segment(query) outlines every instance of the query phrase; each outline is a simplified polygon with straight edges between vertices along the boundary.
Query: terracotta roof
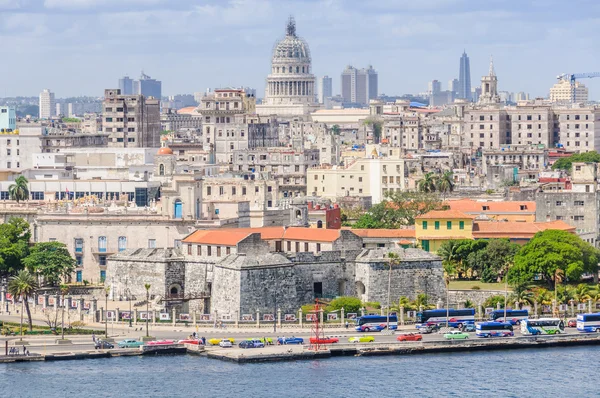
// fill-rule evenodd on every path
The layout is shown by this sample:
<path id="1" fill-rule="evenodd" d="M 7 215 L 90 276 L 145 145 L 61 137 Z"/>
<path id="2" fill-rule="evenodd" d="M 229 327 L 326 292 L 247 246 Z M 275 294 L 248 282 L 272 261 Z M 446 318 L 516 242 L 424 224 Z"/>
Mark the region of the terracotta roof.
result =
<path id="1" fill-rule="evenodd" d="M 247 231 L 238 231 L 231 229 L 214 229 L 212 230 L 198 230 L 184 238 L 182 243 L 191 243 L 213 245 L 235 246 L 241 241 L 250 235 L 251 233 Z"/>
<path id="2" fill-rule="evenodd" d="M 289 240 L 307 241 L 328 242 L 332 242 L 336 240 L 340 237 L 340 230 L 334 229 L 303 228 L 301 227 L 291 227 L 286 229 L 284 235 L 284 239 Z"/>
<path id="3" fill-rule="evenodd" d="M 269 227 L 251 228 L 247 228 L 227 229 L 234 232 L 240 231 L 241 232 L 245 232 L 249 234 L 254 233 L 261 233 L 261 240 L 266 240 L 283 239 L 285 228 L 281 226 L 274 227 Z"/>
<path id="4" fill-rule="evenodd" d="M 360 237 L 365 238 L 415 238 L 415 229 L 351 229 L 352 232 Z"/>
<path id="5" fill-rule="evenodd" d="M 529 239 L 538 232 L 552 229 L 563 230 L 568 232 L 575 233 L 576 229 L 568 224 L 561 220 L 546 222 L 534 222 L 530 223 L 524 222 L 474 222 L 473 229 L 473 234 L 474 238 L 499 238 L 503 237 L 508 238 L 522 238 Z"/>
<path id="6" fill-rule="evenodd" d="M 413 244 L 414 242 L 410 240 L 400 240 L 398 243 L 398 244 L 403 245 Z"/>
<path id="7" fill-rule="evenodd" d="M 460 200 L 450 200 L 445 203 L 451 208 L 449 209 L 460 211 L 466 213 L 480 212 L 499 213 L 535 213 L 536 209 L 536 201 L 477 201 L 470 199 L 462 199 Z M 485 205 L 488 210 L 482 210 Z M 526 206 L 522 211 L 521 206 Z"/>
<path id="8" fill-rule="evenodd" d="M 424 235 L 419 238 L 421 241 L 424 240 L 459 240 L 472 239 L 472 238 L 465 236 L 434 236 Z"/>
<path id="9" fill-rule="evenodd" d="M 433 210 L 419 216 L 415 219 L 474 219 L 475 217 L 471 215 L 468 215 L 463 212 L 456 210 Z"/>
<path id="10" fill-rule="evenodd" d="M 189 115 L 193 114 L 197 114 L 197 112 L 195 112 L 197 108 L 197 106 L 191 106 L 189 107 L 185 107 L 178 110 L 177 109 L 177 114 L 189 114 Z"/>

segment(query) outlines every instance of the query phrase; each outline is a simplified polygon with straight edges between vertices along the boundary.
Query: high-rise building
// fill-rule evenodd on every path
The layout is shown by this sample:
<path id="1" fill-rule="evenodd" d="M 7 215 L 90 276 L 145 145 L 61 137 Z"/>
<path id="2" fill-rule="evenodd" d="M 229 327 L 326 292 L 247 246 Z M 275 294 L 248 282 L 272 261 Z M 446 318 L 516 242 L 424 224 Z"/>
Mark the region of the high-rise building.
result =
<path id="1" fill-rule="evenodd" d="M 44 89 L 39 96 L 39 119 L 49 119 L 55 116 L 56 105 L 55 104 L 55 98 L 54 94 L 48 89 Z"/>
<path id="2" fill-rule="evenodd" d="M 319 88 L 318 95 L 319 103 L 323 104 L 325 103 L 325 99 L 333 96 L 332 91 L 332 78 L 331 78 L 327 76 L 324 76 L 318 79 L 318 90 Z"/>
<path id="3" fill-rule="evenodd" d="M 440 82 L 437 80 L 433 80 L 428 83 L 428 92 L 430 96 L 434 96 L 440 93 L 441 91 L 441 82 Z"/>
<path id="4" fill-rule="evenodd" d="M 470 65 L 470 61 L 465 51 L 464 51 L 460 59 L 460 64 L 458 84 L 458 90 L 457 94 L 458 98 L 466 99 L 471 101 L 471 84 Z"/>
<path id="5" fill-rule="evenodd" d="M 559 80 L 550 90 L 550 100 L 553 102 L 570 102 L 572 95 L 572 89 L 570 81 L 566 80 Z M 588 88 L 583 84 L 577 81 L 575 83 L 575 97 L 574 102 L 579 103 L 588 101 Z"/>
<path id="6" fill-rule="evenodd" d="M 453 98 L 458 98 L 459 84 L 459 80 L 457 79 L 453 79 L 448 82 L 448 92 L 449 90 L 452 94 Z"/>
<path id="7" fill-rule="evenodd" d="M 349 65 L 342 73 L 341 77 L 342 95 L 345 103 L 354 103 L 363 105 L 368 104 L 371 99 L 376 99 L 378 95 L 378 74 L 371 66 L 359 70 Z"/>
<path id="8" fill-rule="evenodd" d="M 109 135 L 108 145 L 112 147 L 159 147 L 161 126 L 160 119 L 160 100 L 154 98 L 150 99 L 142 95 L 121 95 L 120 89 L 107 89 L 104 96 L 102 128 L 104 133 Z"/>
<path id="9" fill-rule="evenodd" d="M 132 79 L 127 76 L 122 77 L 124 78 L 119 79 L 118 84 L 120 90 L 122 95 L 132 95 L 134 94 L 133 89 L 133 79 Z"/>
<path id="10" fill-rule="evenodd" d="M 13 131 L 16 129 L 16 115 L 15 108 L 6 106 L 0 106 L 0 132 Z"/>
<path id="11" fill-rule="evenodd" d="M 133 94 L 142 95 L 146 97 L 153 97 L 159 100 L 162 98 L 162 85 L 161 81 L 154 79 L 147 75 L 142 72 L 139 80 L 133 81 L 132 87 L 133 89 Z"/>

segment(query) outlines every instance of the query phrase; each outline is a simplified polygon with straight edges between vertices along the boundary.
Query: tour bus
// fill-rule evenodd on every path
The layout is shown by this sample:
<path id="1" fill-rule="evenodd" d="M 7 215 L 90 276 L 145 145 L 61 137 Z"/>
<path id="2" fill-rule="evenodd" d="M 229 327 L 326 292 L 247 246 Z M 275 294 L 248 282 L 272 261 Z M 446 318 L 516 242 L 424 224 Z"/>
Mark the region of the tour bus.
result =
<path id="1" fill-rule="evenodd" d="M 600 332 L 600 313 L 588 313 L 584 314 L 577 314 L 577 322 L 576 326 L 578 331 L 586 333 L 595 332 Z"/>
<path id="2" fill-rule="evenodd" d="M 565 326 L 563 320 L 556 318 L 541 318 L 539 319 L 526 319 L 522 320 L 520 325 L 522 334 L 525 335 L 556 334 L 564 333 Z"/>
<path id="3" fill-rule="evenodd" d="M 434 325 L 445 326 L 447 318 L 448 320 L 448 326 L 461 329 L 464 324 L 474 324 L 475 309 L 470 308 L 468 309 L 448 309 L 450 310 L 443 309 L 427 310 L 417 313 L 417 330 L 421 327 Z"/>
<path id="4" fill-rule="evenodd" d="M 481 322 L 476 324 L 476 336 L 484 338 L 493 337 L 509 337 L 514 336 L 512 323 L 505 322 Z"/>
<path id="5" fill-rule="evenodd" d="M 489 321 L 498 322 L 508 322 L 514 325 L 519 325 L 522 320 L 527 319 L 529 315 L 527 310 L 518 310 L 506 309 L 506 318 L 505 320 L 504 310 L 495 310 L 490 313 L 488 317 Z"/>
<path id="6" fill-rule="evenodd" d="M 387 328 L 388 319 L 387 315 L 379 316 L 381 315 L 366 315 L 359 317 L 356 321 L 356 326 L 355 330 L 360 332 L 381 331 Z M 389 326 L 390 330 L 396 330 L 398 325 L 397 315 L 389 314 Z"/>

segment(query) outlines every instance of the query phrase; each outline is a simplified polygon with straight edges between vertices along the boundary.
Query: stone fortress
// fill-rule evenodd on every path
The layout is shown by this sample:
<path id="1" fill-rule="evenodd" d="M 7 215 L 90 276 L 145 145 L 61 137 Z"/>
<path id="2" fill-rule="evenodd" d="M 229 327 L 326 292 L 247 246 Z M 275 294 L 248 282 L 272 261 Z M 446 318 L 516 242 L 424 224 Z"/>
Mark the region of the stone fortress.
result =
<path id="1" fill-rule="evenodd" d="M 375 301 L 387 305 L 388 278 L 391 278 L 391 297 L 395 302 L 401 295 L 414 299 L 418 293 L 426 293 L 432 302 L 446 296 L 442 265 L 439 257 L 419 249 L 385 248 L 363 249 L 363 239 L 349 230 L 330 230 L 304 227 L 306 220 L 306 204 L 297 199 L 290 210 L 290 227 L 276 227 L 197 230 L 183 239 L 181 248 L 153 249 L 129 249 L 111 256 L 108 263 L 106 284 L 116 296 L 130 294 L 139 298 L 145 297 L 144 284 L 149 283 L 151 300 L 155 309 L 210 314 L 214 320 L 230 320 L 257 313 L 273 313 L 277 309 L 284 313 L 295 314 L 303 304 L 314 303 L 315 298 L 331 299 L 337 296 L 355 296 L 364 301 Z M 389 270 L 388 252 L 399 254 L 401 261 Z"/>

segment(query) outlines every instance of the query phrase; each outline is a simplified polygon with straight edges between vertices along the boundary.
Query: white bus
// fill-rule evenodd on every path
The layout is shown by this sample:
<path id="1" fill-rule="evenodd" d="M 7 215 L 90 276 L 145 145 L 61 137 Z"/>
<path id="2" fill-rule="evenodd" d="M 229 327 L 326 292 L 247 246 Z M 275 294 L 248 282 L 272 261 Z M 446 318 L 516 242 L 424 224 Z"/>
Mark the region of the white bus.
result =
<path id="1" fill-rule="evenodd" d="M 543 318 L 539 319 L 525 319 L 521 321 L 521 333 L 524 335 L 535 335 L 548 334 L 550 335 L 564 333 L 564 323 L 561 319 L 555 318 Z"/>

